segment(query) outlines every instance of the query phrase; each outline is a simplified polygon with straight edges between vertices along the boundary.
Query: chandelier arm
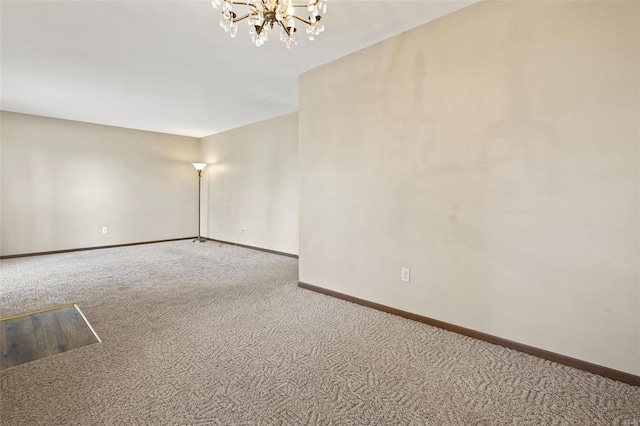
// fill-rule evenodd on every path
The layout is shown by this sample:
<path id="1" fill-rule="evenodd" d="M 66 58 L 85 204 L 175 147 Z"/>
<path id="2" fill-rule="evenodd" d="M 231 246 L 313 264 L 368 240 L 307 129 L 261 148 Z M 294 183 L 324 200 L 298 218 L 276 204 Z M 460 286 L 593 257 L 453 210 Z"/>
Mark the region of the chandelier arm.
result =
<path id="1" fill-rule="evenodd" d="M 248 18 L 251 14 L 252 13 L 248 13 L 238 18 L 233 19 L 234 24 L 235 22 L 242 21 L 244 19 Z"/>
<path id="2" fill-rule="evenodd" d="M 291 3 L 290 6 L 295 7 L 302 7 L 306 8 L 309 6 L 308 2 L 307 4 Z M 310 5 L 312 6 L 314 6 L 318 4 L 319 2 L 319 0 L 314 0 L 314 2 Z"/>
<path id="3" fill-rule="evenodd" d="M 253 11 L 257 11 L 257 8 L 253 4 L 246 2 L 237 1 L 233 1 L 232 4 L 237 5 L 241 5 L 250 7 Z"/>
<path id="4" fill-rule="evenodd" d="M 300 17 L 296 15 L 291 15 L 290 17 L 294 18 L 298 20 L 307 24 L 308 25 L 312 25 L 312 23 L 310 21 Z"/>
<path id="5" fill-rule="evenodd" d="M 283 29 L 287 35 L 288 36 L 290 36 L 290 33 L 283 23 L 282 21 L 278 21 L 279 24 Z"/>

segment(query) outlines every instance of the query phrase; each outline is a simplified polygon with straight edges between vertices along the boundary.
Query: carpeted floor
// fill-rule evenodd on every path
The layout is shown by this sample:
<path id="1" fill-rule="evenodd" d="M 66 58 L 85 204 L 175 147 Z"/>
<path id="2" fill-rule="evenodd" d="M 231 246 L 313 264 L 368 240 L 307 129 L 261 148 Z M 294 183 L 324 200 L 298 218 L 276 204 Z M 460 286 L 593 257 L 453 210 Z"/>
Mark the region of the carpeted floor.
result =
<path id="1" fill-rule="evenodd" d="M 640 389 L 544 360 L 298 288 L 296 259 L 214 243 L 198 244 L 184 241 L 0 261 L 0 317 L 57 305 L 78 302 L 103 342 L 0 372 L 0 425 L 127 425 L 131 424 L 296 425 L 394 425 L 503 424 L 640 425 Z"/>

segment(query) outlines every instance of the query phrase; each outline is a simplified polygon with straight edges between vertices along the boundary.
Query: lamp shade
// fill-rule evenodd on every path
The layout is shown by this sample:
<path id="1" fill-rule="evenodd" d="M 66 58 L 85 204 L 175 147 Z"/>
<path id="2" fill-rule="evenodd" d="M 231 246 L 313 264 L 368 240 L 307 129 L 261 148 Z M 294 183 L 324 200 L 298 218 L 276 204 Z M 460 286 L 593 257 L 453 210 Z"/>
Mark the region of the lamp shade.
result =
<path id="1" fill-rule="evenodd" d="M 202 171 L 207 165 L 207 163 L 192 163 L 196 170 Z"/>

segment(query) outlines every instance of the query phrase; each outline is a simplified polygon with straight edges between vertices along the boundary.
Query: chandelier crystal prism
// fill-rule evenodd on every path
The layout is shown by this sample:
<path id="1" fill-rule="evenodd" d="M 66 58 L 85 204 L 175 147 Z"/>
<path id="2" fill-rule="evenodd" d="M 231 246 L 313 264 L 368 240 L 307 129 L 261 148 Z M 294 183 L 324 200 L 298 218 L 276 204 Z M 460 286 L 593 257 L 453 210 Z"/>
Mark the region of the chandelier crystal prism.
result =
<path id="1" fill-rule="evenodd" d="M 222 16 L 220 22 L 220 26 L 233 37 L 237 34 L 238 22 L 246 19 L 249 25 L 253 43 L 258 47 L 263 45 L 269 38 L 269 31 L 276 27 L 280 28 L 280 40 L 285 43 L 288 49 L 293 44 L 297 44 L 297 33 L 296 21 L 305 25 L 308 37 L 311 41 L 324 30 L 324 25 L 320 14 L 326 14 L 326 0 L 308 0 L 308 3 L 298 3 L 293 0 L 248 0 L 244 1 L 222 0 L 212 0 L 212 4 L 215 9 L 222 8 Z M 245 13 L 240 15 L 235 12 L 234 8 L 243 9 Z M 305 12 L 306 18 L 297 11 Z"/>

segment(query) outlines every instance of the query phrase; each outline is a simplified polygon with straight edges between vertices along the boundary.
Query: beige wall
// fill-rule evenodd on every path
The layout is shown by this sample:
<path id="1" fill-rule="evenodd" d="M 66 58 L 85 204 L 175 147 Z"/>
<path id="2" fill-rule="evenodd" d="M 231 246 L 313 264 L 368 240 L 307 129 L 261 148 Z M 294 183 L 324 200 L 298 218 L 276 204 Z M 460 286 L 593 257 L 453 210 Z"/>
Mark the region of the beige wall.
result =
<path id="1" fill-rule="evenodd" d="M 199 159 L 199 139 L 191 138 L 5 112 L 1 112 L 0 147 L 2 154 L 0 166 L 1 228 L 0 253 L 6 255 L 167 239 L 194 236 L 197 231 L 197 176 L 191 162 Z M 108 234 L 102 234 L 102 226 L 108 226 Z"/>
<path id="2" fill-rule="evenodd" d="M 640 374 L 639 185 L 639 6 L 638 2 L 491 2 L 485 1 L 302 75 L 300 82 L 300 280 L 383 304 L 635 374 Z M 402 266 L 411 267 L 411 284 L 400 282 Z"/>
<path id="3" fill-rule="evenodd" d="M 212 164 L 205 169 L 204 176 L 206 197 L 203 217 L 205 221 L 203 234 L 210 238 L 234 242 L 294 254 L 298 253 L 298 131 L 297 113 L 285 115 L 204 138 L 201 143 L 201 156 L 203 161 Z"/>

